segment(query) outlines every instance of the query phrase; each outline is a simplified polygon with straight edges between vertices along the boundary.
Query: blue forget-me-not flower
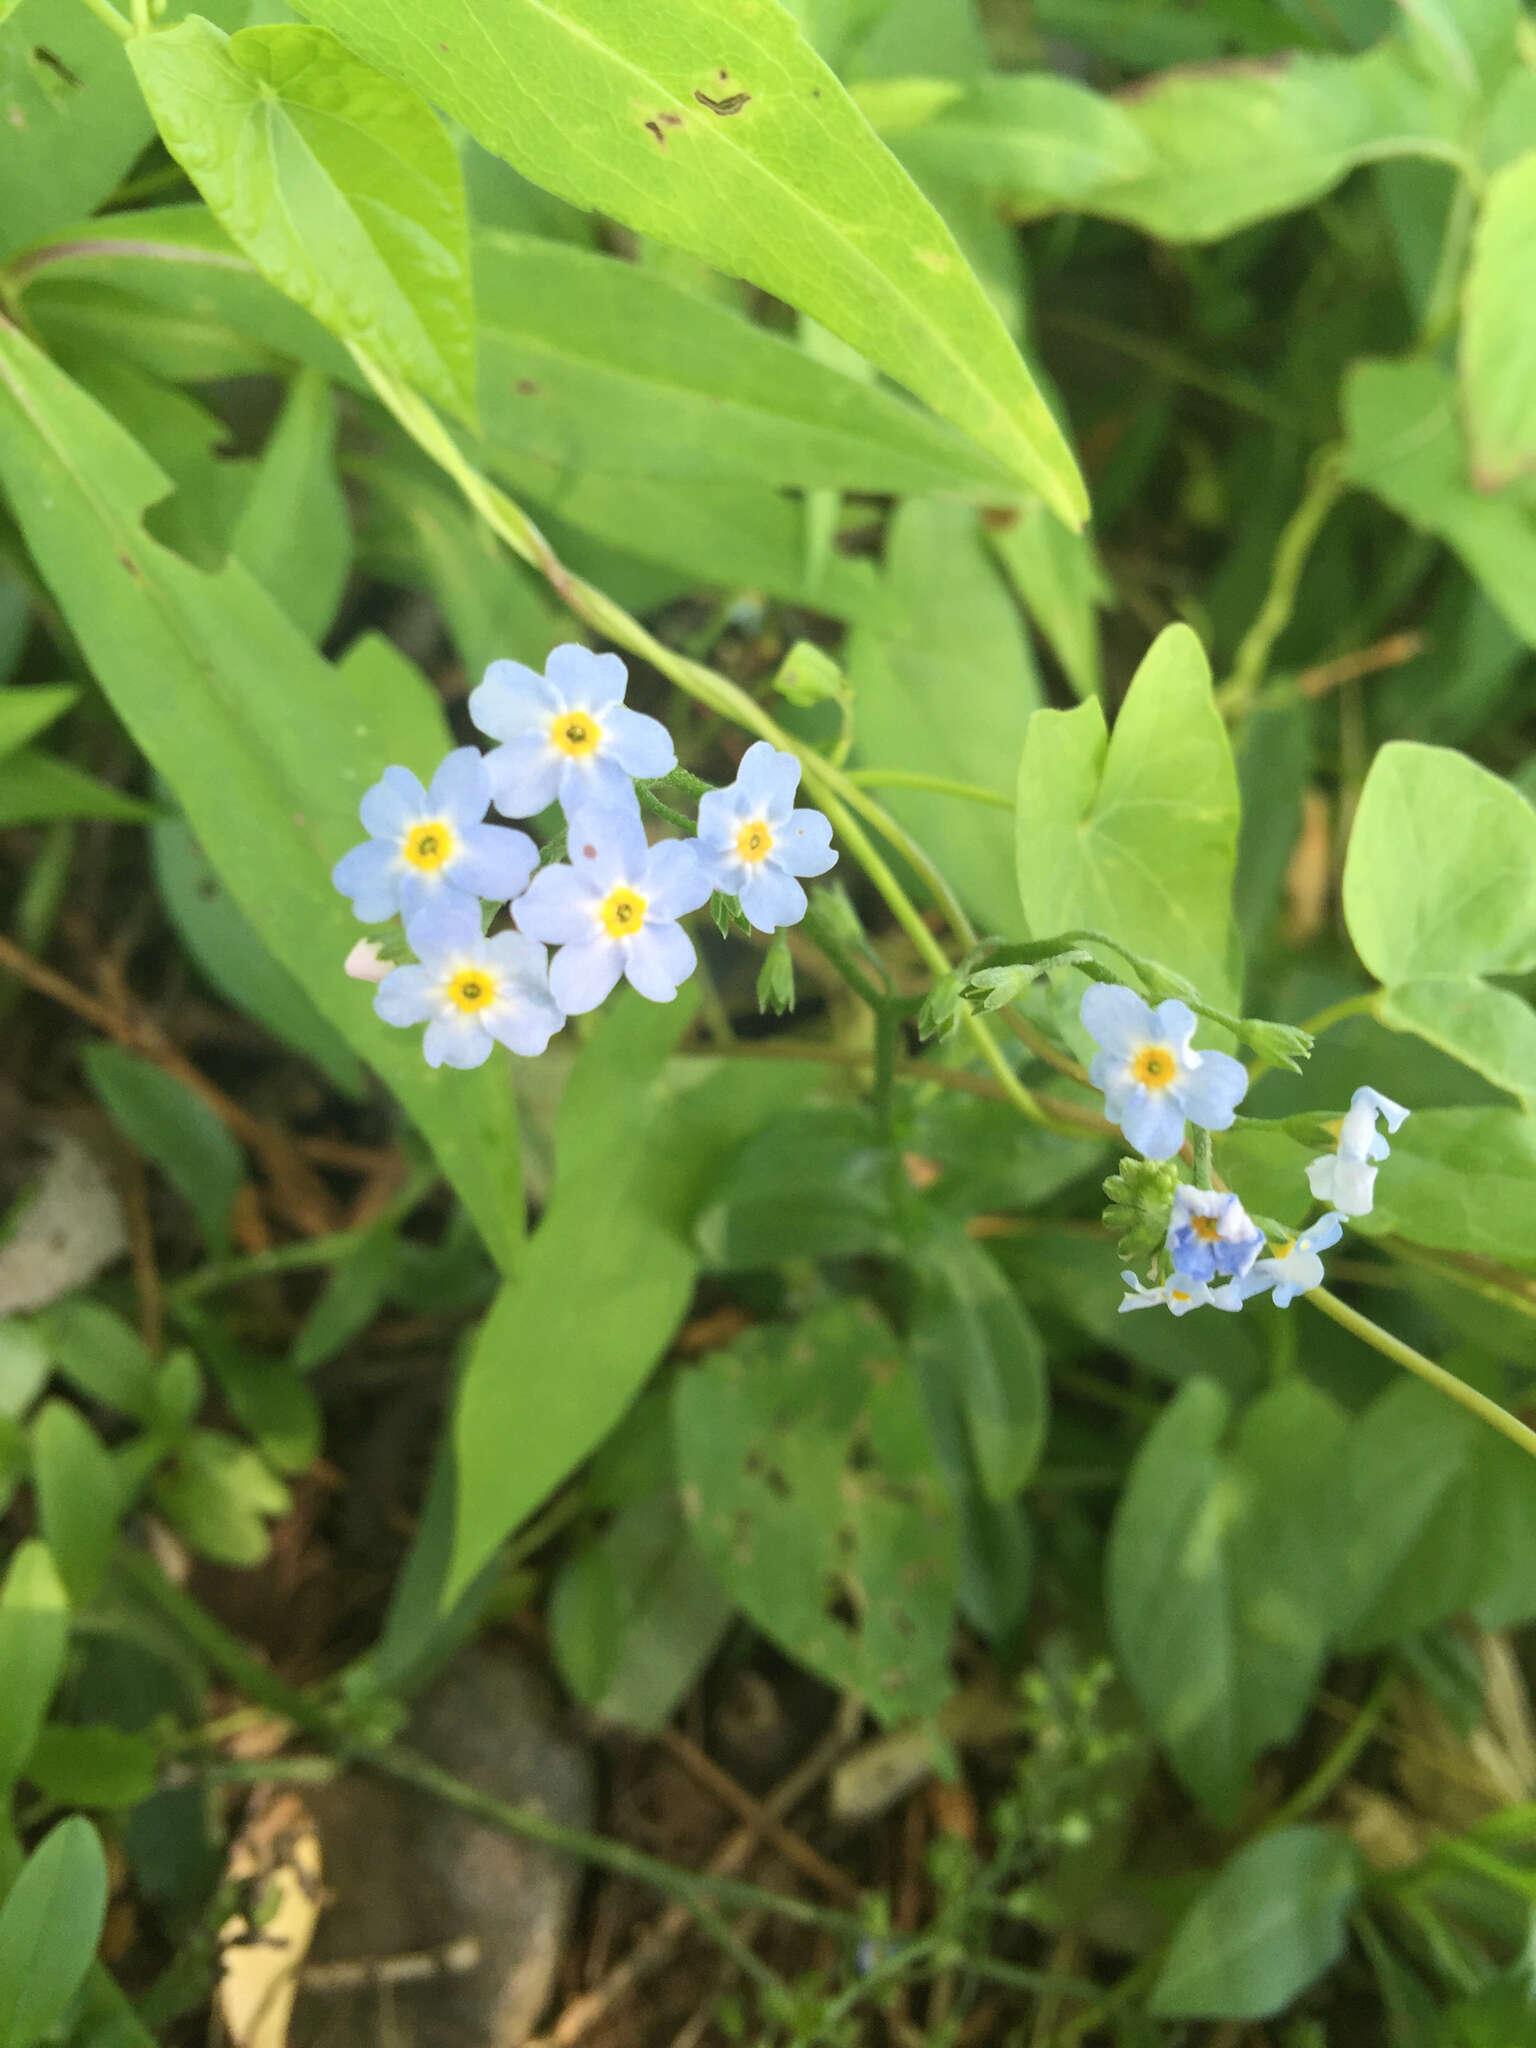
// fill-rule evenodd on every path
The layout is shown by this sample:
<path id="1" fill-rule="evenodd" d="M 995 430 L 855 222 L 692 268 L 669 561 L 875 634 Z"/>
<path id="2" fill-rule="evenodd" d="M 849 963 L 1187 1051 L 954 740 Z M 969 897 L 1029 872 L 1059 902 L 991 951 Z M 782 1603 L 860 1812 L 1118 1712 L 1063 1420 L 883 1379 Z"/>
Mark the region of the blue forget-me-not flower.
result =
<path id="1" fill-rule="evenodd" d="M 1389 1156 L 1390 1147 L 1377 1128 L 1378 1115 L 1386 1122 L 1388 1130 L 1395 1134 L 1410 1112 L 1367 1085 L 1353 1091 L 1350 1108 L 1341 1121 L 1337 1151 L 1312 1160 L 1307 1167 L 1308 1184 L 1316 1200 L 1328 1202 L 1343 1216 L 1367 1215 L 1373 1207 L 1377 1162 Z"/>
<path id="2" fill-rule="evenodd" d="M 1263 1248 L 1264 1238 L 1235 1193 L 1204 1190 L 1182 1183 L 1175 1189 L 1166 1245 L 1178 1277 L 1208 1283 L 1221 1274 L 1241 1278 L 1253 1267 Z"/>
<path id="3" fill-rule="evenodd" d="M 545 947 L 514 930 L 483 937 L 478 907 L 465 897 L 447 899 L 406 919 L 406 936 L 419 962 L 394 968 L 377 987 L 373 1007 L 382 1020 L 397 1027 L 426 1023 L 422 1049 L 428 1065 L 467 1069 L 483 1065 L 496 1041 L 525 1056 L 539 1055 L 566 1019 L 550 992 Z"/>
<path id="4" fill-rule="evenodd" d="M 1344 1228 L 1341 1214 L 1331 1210 L 1302 1232 L 1279 1253 L 1259 1260 L 1237 1284 L 1244 1300 L 1272 1288 L 1275 1304 L 1284 1309 L 1295 1297 L 1321 1285 L 1325 1274 L 1319 1253 L 1337 1244 Z"/>
<path id="5" fill-rule="evenodd" d="M 1164 1305 L 1178 1318 L 1203 1305 L 1227 1309 L 1241 1308 L 1240 1300 L 1228 1299 L 1236 1292 L 1231 1284 L 1214 1290 L 1205 1282 L 1190 1279 L 1176 1272 L 1168 1282 L 1154 1287 L 1145 1286 L 1133 1271 L 1124 1269 L 1121 1276 L 1129 1291 L 1120 1299 L 1120 1313 Z"/>
<path id="6" fill-rule="evenodd" d="M 677 763 L 672 741 L 661 722 L 624 706 L 627 671 L 621 658 L 568 642 L 550 652 L 543 675 L 513 660 L 493 661 L 469 699 L 469 713 L 477 728 L 501 743 L 486 757 L 496 809 L 513 818 L 534 817 L 558 798 L 568 817 L 576 808 L 636 806 L 632 780 L 666 775 Z"/>
<path id="7" fill-rule="evenodd" d="M 503 903 L 523 891 L 539 855 L 531 838 L 514 828 L 483 823 L 491 792 L 485 761 L 477 749 L 465 746 L 448 754 L 426 789 L 408 768 L 391 765 L 360 801 L 360 818 L 371 838 L 343 855 L 331 873 L 336 888 L 352 899 L 355 913 L 363 922 L 380 922 L 400 913 L 408 918 L 449 896 Z"/>
<path id="8" fill-rule="evenodd" d="M 1183 1001 L 1169 998 L 1153 1008 L 1125 986 L 1095 982 L 1084 992 L 1080 1012 L 1082 1024 L 1100 1048 L 1090 1064 L 1090 1079 L 1105 1095 L 1107 1115 L 1146 1159 L 1165 1160 L 1174 1157 L 1182 1146 L 1186 1118 L 1212 1131 L 1229 1129 L 1248 1085 L 1242 1063 L 1219 1050 L 1194 1051 L 1190 1043 L 1198 1020 Z"/>
<path id="9" fill-rule="evenodd" d="M 797 757 L 758 740 L 744 754 L 734 784 L 702 795 L 698 810 L 698 844 L 713 887 L 737 898 L 747 919 L 758 931 L 769 932 L 801 921 L 808 903 L 799 879 L 827 872 L 836 862 L 829 820 L 817 810 L 793 808 L 801 771 Z"/>
<path id="10" fill-rule="evenodd" d="M 693 945 L 676 920 L 707 902 L 712 886 L 693 840 L 671 839 L 648 846 L 637 809 L 576 811 L 568 825 L 569 863 L 543 868 L 513 912 L 520 931 L 559 948 L 550 966 L 550 987 L 561 1007 L 573 1015 L 597 1008 L 623 976 L 646 999 L 668 1002 L 697 965 Z"/>

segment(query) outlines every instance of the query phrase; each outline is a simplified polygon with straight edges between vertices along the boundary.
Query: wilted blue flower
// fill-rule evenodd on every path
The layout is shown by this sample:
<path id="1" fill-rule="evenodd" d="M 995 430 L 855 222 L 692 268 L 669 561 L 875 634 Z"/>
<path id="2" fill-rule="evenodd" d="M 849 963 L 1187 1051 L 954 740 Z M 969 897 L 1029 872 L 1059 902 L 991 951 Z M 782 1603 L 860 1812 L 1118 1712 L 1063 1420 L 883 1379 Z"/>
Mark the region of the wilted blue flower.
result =
<path id="1" fill-rule="evenodd" d="M 1264 1237 L 1247 1214 L 1237 1195 L 1181 1184 L 1175 1189 L 1166 1245 L 1178 1276 L 1206 1283 L 1223 1274 L 1239 1278 L 1251 1269 L 1263 1248 Z"/>
<path id="2" fill-rule="evenodd" d="M 817 810 L 793 808 L 801 771 L 797 757 L 758 740 L 744 754 L 734 784 L 702 795 L 698 807 L 698 844 L 714 888 L 739 899 L 745 917 L 758 930 L 768 932 L 800 922 L 807 908 L 807 897 L 797 878 L 826 873 L 836 863 L 829 820 Z"/>
<path id="3" fill-rule="evenodd" d="M 1182 1146 L 1186 1118 L 1209 1130 L 1227 1130 L 1247 1089 L 1247 1074 L 1239 1061 L 1219 1051 L 1195 1052 L 1190 1043 L 1198 1020 L 1188 1006 L 1178 999 L 1167 999 L 1153 1008 L 1125 986 L 1095 982 L 1085 991 L 1080 1010 L 1082 1024 L 1101 1049 L 1090 1062 L 1090 1079 L 1105 1095 L 1107 1115 L 1146 1159 L 1172 1159 Z"/>
<path id="4" fill-rule="evenodd" d="M 1324 1269 L 1319 1253 L 1337 1244 L 1344 1228 L 1340 1213 L 1331 1211 L 1301 1233 L 1279 1253 L 1259 1260 L 1237 1284 L 1244 1300 L 1272 1288 L 1276 1306 L 1287 1307 L 1294 1298 L 1322 1284 Z"/>
<path id="5" fill-rule="evenodd" d="M 620 657 L 568 643 L 551 650 L 543 676 L 512 659 L 494 661 L 469 699 L 469 713 L 478 729 L 502 743 L 487 756 L 493 802 L 508 817 L 533 817 L 558 798 L 568 816 L 574 808 L 635 806 L 633 779 L 663 776 L 677 764 L 671 739 L 658 720 L 624 707 L 627 671 Z"/>
<path id="6" fill-rule="evenodd" d="M 1389 1131 L 1395 1134 L 1410 1112 L 1369 1086 L 1355 1089 L 1349 1110 L 1341 1121 L 1337 1151 L 1312 1160 L 1307 1167 L 1308 1183 L 1315 1199 L 1330 1203 L 1343 1216 L 1367 1215 L 1373 1207 L 1377 1162 L 1389 1156 L 1390 1146 L 1376 1128 L 1378 1114 L 1386 1123 Z"/>
<path id="7" fill-rule="evenodd" d="M 352 899 L 355 913 L 363 922 L 378 922 L 399 914 L 409 917 L 451 894 L 503 903 L 522 891 L 535 867 L 538 850 L 527 834 L 510 827 L 482 823 L 491 798 L 485 760 L 474 746 L 451 751 L 435 773 L 428 789 L 404 766 L 391 766 L 361 800 L 360 817 L 371 838 L 343 855 L 331 873 L 336 888 Z"/>
<path id="8" fill-rule="evenodd" d="M 622 977 L 650 1001 L 669 1002 L 697 964 L 693 946 L 676 919 L 706 902 L 712 888 L 693 841 L 672 838 L 648 847 L 637 811 L 591 810 L 570 817 L 568 835 L 569 863 L 542 869 L 517 905 L 515 915 L 521 931 L 560 948 L 550 966 L 550 986 L 558 1003 L 570 1014 L 585 1013 L 601 1003 Z"/>
<path id="9" fill-rule="evenodd" d="M 516 931 L 482 936 L 478 908 L 466 898 L 445 898 L 440 904 L 406 919 L 406 936 L 420 963 L 396 967 L 377 987 L 373 1007 L 383 1022 L 398 1026 L 426 1023 L 422 1050 L 430 1067 L 475 1068 L 485 1063 L 496 1040 L 525 1057 L 540 1054 L 566 1019 L 550 992 L 545 947 Z"/>
<path id="10" fill-rule="evenodd" d="M 1191 1279 L 1176 1273 L 1168 1282 L 1156 1287 L 1145 1286 L 1133 1271 L 1124 1268 L 1121 1276 L 1129 1290 L 1119 1304 L 1119 1313 L 1165 1305 L 1174 1316 L 1182 1316 L 1201 1306 L 1211 1306 L 1230 1310 L 1241 1308 L 1241 1300 L 1231 1299 L 1236 1290 L 1232 1285 L 1213 1290 L 1204 1282 Z"/>

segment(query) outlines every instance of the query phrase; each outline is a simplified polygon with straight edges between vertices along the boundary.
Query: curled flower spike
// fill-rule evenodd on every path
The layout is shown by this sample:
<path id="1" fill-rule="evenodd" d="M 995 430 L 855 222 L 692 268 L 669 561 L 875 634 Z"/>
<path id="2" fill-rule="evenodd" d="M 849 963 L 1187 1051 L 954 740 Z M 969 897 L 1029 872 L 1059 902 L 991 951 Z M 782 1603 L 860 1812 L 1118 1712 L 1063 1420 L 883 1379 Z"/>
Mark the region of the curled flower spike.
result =
<path id="1" fill-rule="evenodd" d="M 1174 1157 L 1183 1143 L 1186 1117 L 1210 1131 L 1229 1129 L 1247 1088 L 1247 1075 L 1240 1061 L 1218 1051 L 1194 1052 L 1190 1043 L 1198 1020 L 1188 1006 L 1178 999 L 1167 999 L 1153 1008 L 1125 986 L 1094 982 L 1084 993 L 1080 1009 L 1081 1023 L 1101 1049 L 1090 1062 L 1090 1079 L 1105 1095 L 1106 1113 L 1144 1157 L 1156 1161 Z"/>
<path id="2" fill-rule="evenodd" d="M 449 753 L 425 790 L 415 774 L 401 766 L 391 766 L 361 800 L 360 817 L 371 838 L 343 855 L 331 873 L 336 888 L 353 900 L 354 913 L 365 923 L 379 922 L 398 914 L 410 918 L 447 896 L 503 902 L 522 892 L 538 860 L 537 849 L 529 836 L 513 828 L 483 823 L 491 792 L 484 759 L 476 748 L 464 747 Z"/>
<path id="3" fill-rule="evenodd" d="M 549 990 L 546 953 L 543 946 L 515 931 L 483 937 L 477 907 L 464 898 L 450 899 L 406 921 L 406 936 L 420 963 L 396 967 L 378 986 L 373 1003 L 377 1016 L 393 1026 L 426 1023 L 422 1050 L 429 1066 L 467 1069 L 482 1066 L 497 1041 L 524 1057 L 540 1054 L 566 1019 Z"/>
<path id="4" fill-rule="evenodd" d="M 805 915 L 808 900 L 798 878 L 826 873 L 836 863 L 829 820 L 817 810 L 793 808 L 801 771 L 797 757 L 758 740 L 743 755 L 736 781 L 727 788 L 708 792 L 699 799 L 698 842 L 713 888 L 737 897 L 748 922 L 764 933 L 798 923 Z"/>
<path id="5" fill-rule="evenodd" d="M 637 807 L 632 780 L 666 775 L 677 763 L 671 739 L 660 722 L 623 705 L 628 673 L 621 658 L 568 642 L 551 650 L 543 676 L 513 660 L 494 661 L 469 699 L 469 714 L 478 729 L 502 743 L 487 756 L 493 802 L 505 816 L 533 817 L 558 799 L 569 816 L 574 807 Z"/>
<path id="6" fill-rule="evenodd" d="M 1239 1278 L 1250 1271 L 1263 1248 L 1264 1237 L 1247 1214 L 1237 1194 L 1199 1189 L 1182 1183 L 1175 1189 L 1166 1245 L 1178 1277 L 1207 1283 L 1222 1273 Z"/>
<path id="7" fill-rule="evenodd" d="M 1239 1309 L 1242 1301 L 1230 1298 L 1236 1292 L 1232 1285 L 1213 1290 L 1206 1283 L 1175 1274 L 1168 1282 L 1156 1287 L 1146 1287 L 1132 1270 L 1124 1269 L 1121 1276 L 1129 1290 L 1118 1305 L 1120 1313 L 1165 1305 L 1174 1316 L 1180 1317 L 1199 1307 L 1208 1306 L 1229 1310 Z"/>
<path id="8" fill-rule="evenodd" d="M 1367 1215 L 1373 1209 L 1376 1163 L 1390 1155 L 1390 1147 L 1375 1125 L 1379 1115 L 1394 1135 L 1411 1112 L 1367 1085 L 1353 1091 L 1350 1108 L 1341 1121 L 1337 1151 L 1312 1160 L 1307 1167 L 1308 1184 L 1315 1199 L 1330 1203 L 1343 1216 Z"/>
<path id="9" fill-rule="evenodd" d="M 1259 1260 L 1237 1284 L 1244 1300 L 1271 1289 L 1276 1306 L 1286 1308 L 1295 1297 L 1323 1284 L 1324 1270 L 1319 1253 L 1337 1244 L 1344 1228 L 1340 1213 L 1330 1211 L 1298 1236 L 1279 1253 Z"/>
<path id="10" fill-rule="evenodd" d="M 550 966 L 550 985 L 556 1000 L 570 1014 L 585 1013 L 601 1003 L 622 977 L 650 1001 L 669 1002 L 697 965 L 693 945 L 676 920 L 707 902 L 712 887 L 693 841 L 671 838 L 649 846 L 637 811 L 576 812 L 567 830 L 570 863 L 543 868 L 514 909 L 521 931 L 560 948 Z"/>

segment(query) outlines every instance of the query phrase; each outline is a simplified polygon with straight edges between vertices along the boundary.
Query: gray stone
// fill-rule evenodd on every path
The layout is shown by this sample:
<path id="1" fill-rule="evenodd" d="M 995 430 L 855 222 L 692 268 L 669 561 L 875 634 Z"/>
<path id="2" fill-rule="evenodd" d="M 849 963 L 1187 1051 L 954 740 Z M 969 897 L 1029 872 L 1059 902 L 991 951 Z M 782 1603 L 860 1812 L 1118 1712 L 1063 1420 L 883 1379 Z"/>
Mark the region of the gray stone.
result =
<path id="1" fill-rule="evenodd" d="M 327 1900 L 309 1961 L 323 1979 L 332 1966 L 441 1951 L 472 1936 L 481 1950 L 477 1967 L 417 1983 L 302 1992 L 290 2036 L 291 2048 L 374 2048 L 385 2038 L 401 2048 L 515 2048 L 532 2033 L 550 1993 L 576 1901 L 581 1870 L 563 1857 L 494 1831 L 409 1788 L 358 1771 L 333 1784 L 304 1790 L 320 1829 Z M 569 1826 L 591 1826 L 595 1793 L 590 1756 L 562 1729 L 559 1711 L 544 1677 L 507 1648 L 482 1644 L 463 1651 L 417 1707 L 407 1738 L 445 1769 L 506 1802 L 531 1805 Z"/>

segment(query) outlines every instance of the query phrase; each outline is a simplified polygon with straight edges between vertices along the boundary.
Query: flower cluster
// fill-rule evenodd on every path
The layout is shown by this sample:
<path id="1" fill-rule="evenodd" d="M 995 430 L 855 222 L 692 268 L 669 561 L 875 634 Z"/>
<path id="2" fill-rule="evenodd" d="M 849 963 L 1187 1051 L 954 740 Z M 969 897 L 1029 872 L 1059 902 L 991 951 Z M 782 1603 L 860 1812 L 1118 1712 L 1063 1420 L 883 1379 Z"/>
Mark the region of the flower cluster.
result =
<path id="1" fill-rule="evenodd" d="M 828 819 L 794 804 L 801 768 L 795 757 L 758 741 L 744 754 L 735 784 L 699 797 L 697 836 L 647 843 L 635 784 L 671 776 L 678 766 L 672 741 L 661 723 L 624 705 L 627 674 L 621 659 L 569 643 L 553 650 L 542 674 L 513 661 L 494 661 L 468 701 L 471 720 L 496 744 L 487 754 L 468 746 L 451 751 L 426 788 L 408 769 L 392 765 L 362 799 L 359 816 L 369 837 L 337 862 L 332 879 L 365 924 L 400 918 L 414 962 L 391 967 L 379 948 L 361 940 L 347 961 L 347 972 L 376 983 L 375 1012 L 392 1026 L 426 1025 L 422 1050 L 429 1065 L 468 1068 L 483 1064 L 497 1041 L 524 1056 L 540 1053 L 568 1016 L 593 1010 L 623 978 L 649 1001 L 669 1002 L 697 965 L 693 946 L 679 920 L 718 892 L 737 899 L 746 922 L 766 934 L 801 920 L 808 906 L 801 879 L 825 873 L 836 862 Z M 531 820 L 557 803 L 564 817 L 564 845 L 539 849 L 526 831 L 485 821 L 490 806 L 509 819 Z M 486 936 L 485 905 L 509 907 L 514 929 Z"/>
<path id="2" fill-rule="evenodd" d="M 1112 1205 L 1105 1218 L 1122 1234 L 1122 1255 L 1149 1251 L 1161 1236 L 1152 1284 L 1126 1268 L 1121 1313 L 1162 1305 L 1178 1317 L 1204 1305 L 1235 1313 L 1258 1294 L 1269 1293 L 1280 1308 L 1323 1282 L 1322 1253 L 1339 1242 L 1345 1217 L 1370 1213 L 1379 1163 L 1390 1153 L 1377 1118 L 1395 1134 L 1409 1110 L 1364 1085 L 1339 1123 L 1336 1151 L 1311 1160 L 1306 1173 L 1313 1197 L 1332 1206 L 1297 1235 L 1251 1219 L 1236 1193 L 1165 1179 L 1179 1169 L 1127 1160 L 1105 1186 Z M 1106 1112 L 1148 1162 L 1174 1162 L 1185 1144 L 1186 1119 L 1202 1133 L 1229 1130 L 1246 1091 L 1248 1075 L 1239 1061 L 1219 1051 L 1193 1051 L 1196 1014 L 1181 1000 L 1166 1000 L 1153 1007 L 1127 987 L 1095 981 L 1081 999 L 1080 1020 L 1099 1049 L 1089 1068 L 1090 1080 L 1104 1093 Z"/>

